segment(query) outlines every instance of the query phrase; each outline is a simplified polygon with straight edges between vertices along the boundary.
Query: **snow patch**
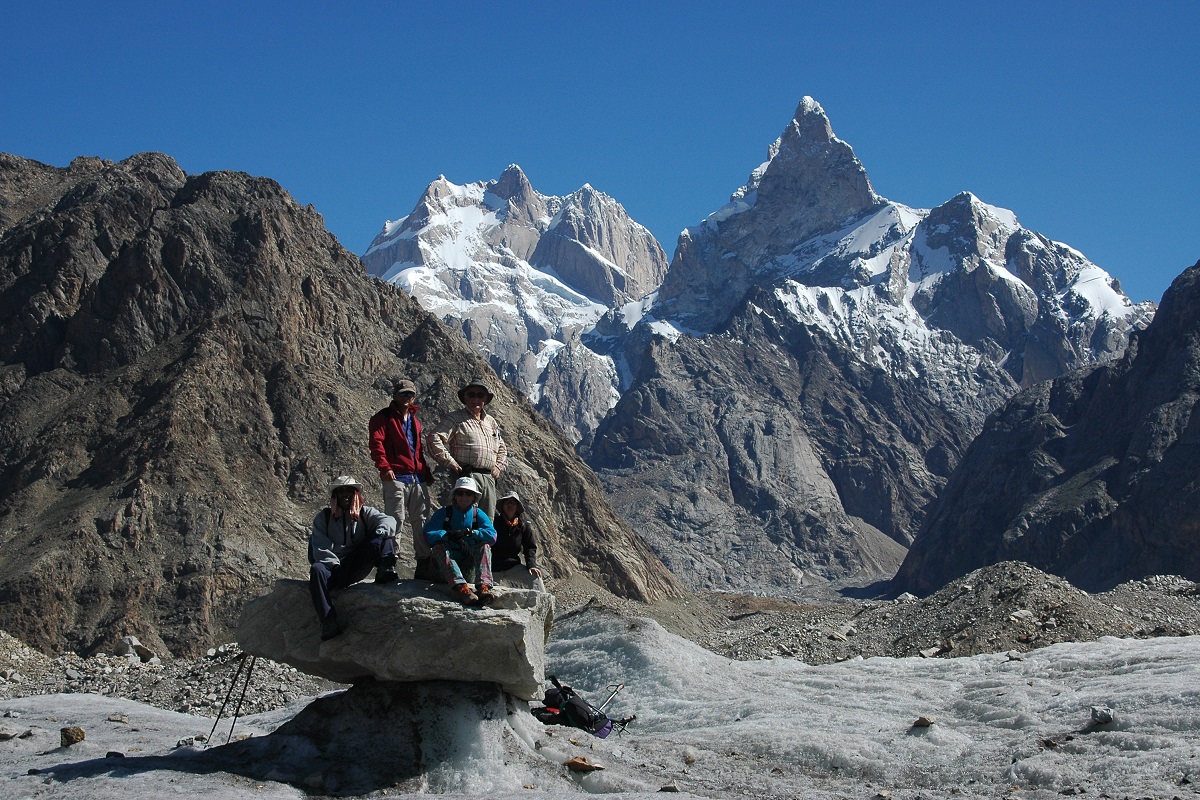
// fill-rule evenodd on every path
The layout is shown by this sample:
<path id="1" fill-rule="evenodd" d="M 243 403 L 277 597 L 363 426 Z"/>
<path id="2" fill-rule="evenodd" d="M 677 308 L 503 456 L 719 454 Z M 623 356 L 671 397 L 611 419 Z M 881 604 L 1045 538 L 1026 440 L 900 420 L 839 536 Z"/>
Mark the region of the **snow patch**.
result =
<path id="1" fill-rule="evenodd" d="M 656 320 L 648 316 L 650 330 L 656 335 L 661 336 L 673 342 L 677 341 L 682 336 L 689 336 L 695 338 L 700 338 L 704 335 L 701 331 L 685 326 L 674 321 L 670 321 Z"/>
<path id="2" fill-rule="evenodd" d="M 710 214 L 701 222 L 703 226 L 714 226 L 731 217 L 745 212 L 753 208 L 757 201 L 757 189 L 743 196 L 737 196 L 724 206 Z"/>
<path id="3" fill-rule="evenodd" d="M 617 316 L 628 330 L 632 330 L 643 317 L 647 315 L 656 302 L 658 295 L 656 291 L 639 300 L 620 306 L 617 310 Z"/>
<path id="4" fill-rule="evenodd" d="M 1113 288 L 1111 276 L 1101 268 L 1090 263 L 1081 270 L 1076 278 L 1059 296 L 1065 305 L 1069 305 L 1071 298 L 1077 298 L 1086 303 L 1092 317 L 1097 318 L 1102 316 L 1125 317 L 1132 315 L 1135 311 L 1133 304 L 1127 297 L 1119 293 Z"/>
<path id="5" fill-rule="evenodd" d="M 536 363 L 539 370 L 544 370 L 550 363 L 562 348 L 566 346 L 565 343 L 551 339 L 540 341 L 538 348 Z"/>
<path id="6" fill-rule="evenodd" d="M 931 248 L 928 243 L 928 230 L 923 226 L 918 226 L 914 232 L 911 247 L 912 256 L 909 268 L 908 281 L 919 289 L 927 289 L 941 279 L 943 275 L 957 269 L 959 265 L 950 252 L 948 247 Z M 932 233 L 945 233 L 944 226 L 937 226 Z"/>
<path id="7" fill-rule="evenodd" d="M 987 203 L 981 200 L 972 193 L 968 192 L 972 203 L 976 208 L 980 209 L 982 213 L 998 222 L 1001 228 L 1011 232 L 1021 228 L 1015 213 L 1010 210 L 995 206 Z"/>

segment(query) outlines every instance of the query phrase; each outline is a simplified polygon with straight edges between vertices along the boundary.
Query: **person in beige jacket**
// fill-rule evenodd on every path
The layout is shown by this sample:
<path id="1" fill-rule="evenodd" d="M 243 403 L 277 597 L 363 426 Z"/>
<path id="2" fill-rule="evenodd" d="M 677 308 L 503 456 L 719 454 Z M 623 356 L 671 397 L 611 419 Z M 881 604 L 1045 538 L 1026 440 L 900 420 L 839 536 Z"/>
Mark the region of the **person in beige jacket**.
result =
<path id="1" fill-rule="evenodd" d="M 440 466 L 451 471 L 455 479 L 472 476 L 480 490 L 479 506 L 490 518 L 494 518 L 497 498 L 496 482 L 507 465 L 507 448 L 495 418 L 487 413 L 486 406 L 495 397 L 482 379 L 474 379 L 459 390 L 458 395 L 465 408 L 447 414 L 428 435 L 426 445 L 427 454 Z"/>

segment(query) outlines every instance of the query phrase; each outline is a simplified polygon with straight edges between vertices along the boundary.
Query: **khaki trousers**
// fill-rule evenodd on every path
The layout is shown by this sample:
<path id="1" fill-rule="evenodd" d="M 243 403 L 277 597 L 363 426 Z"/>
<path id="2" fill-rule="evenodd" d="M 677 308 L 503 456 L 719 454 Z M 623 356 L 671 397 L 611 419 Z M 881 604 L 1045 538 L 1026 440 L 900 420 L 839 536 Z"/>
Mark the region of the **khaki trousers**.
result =
<path id="1" fill-rule="evenodd" d="M 428 487 L 423 484 L 383 480 L 384 512 L 397 520 L 397 542 L 401 541 L 407 528 L 413 544 L 413 552 L 416 559 L 428 558 L 432 556 L 432 551 L 425 539 L 423 529 L 429 513 L 429 496 Z"/>

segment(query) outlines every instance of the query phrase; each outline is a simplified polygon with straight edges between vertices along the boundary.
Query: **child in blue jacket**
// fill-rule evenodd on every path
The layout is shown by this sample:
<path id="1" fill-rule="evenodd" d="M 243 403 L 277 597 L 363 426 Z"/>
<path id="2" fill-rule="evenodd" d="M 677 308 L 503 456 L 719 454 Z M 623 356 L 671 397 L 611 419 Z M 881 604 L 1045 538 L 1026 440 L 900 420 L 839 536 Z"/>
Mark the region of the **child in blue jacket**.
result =
<path id="1" fill-rule="evenodd" d="M 494 599 L 492 589 L 491 548 L 498 537 L 492 521 L 477 505 L 481 493 L 473 477 L 466 476 L 459 479 L 454 485 L 451 504 L 435 512 L 426 523 L 424 529 L 426 540 L 431 548 L 434 560 L 441 568 L 443 576 L 457 599 L 466 604 L 488 604 Z M 467 578 L 477 573 L 479 590 L 477 595 Z"/>

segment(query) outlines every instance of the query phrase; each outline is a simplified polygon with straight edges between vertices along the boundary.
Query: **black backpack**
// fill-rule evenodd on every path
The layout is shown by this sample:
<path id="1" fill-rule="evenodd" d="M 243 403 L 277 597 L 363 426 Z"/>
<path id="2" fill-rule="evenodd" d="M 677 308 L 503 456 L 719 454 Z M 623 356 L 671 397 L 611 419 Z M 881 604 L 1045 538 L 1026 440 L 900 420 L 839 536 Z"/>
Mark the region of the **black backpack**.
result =
<path id="1" fill-rule="evenodd" d="M 577 694 L 572 687 L 561 684 L 553 674 L 549 679 L 554 687 L 547 690 L 544 697 L 544 707 L 532 708 L 531 713 L 544 724 L 564 725 L 585 730 L 599 738 L 606 738 L 616 726 L 619 731 L 624 731 L 626 725 L 636 717 L 630 717 L 619 720 L 614 720 L 607 716 L 602 709 L 592 705 Z M 616 694 L 614 690 L 609 699 Z"/>

